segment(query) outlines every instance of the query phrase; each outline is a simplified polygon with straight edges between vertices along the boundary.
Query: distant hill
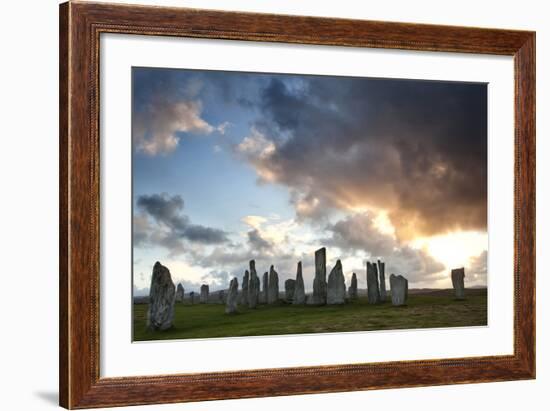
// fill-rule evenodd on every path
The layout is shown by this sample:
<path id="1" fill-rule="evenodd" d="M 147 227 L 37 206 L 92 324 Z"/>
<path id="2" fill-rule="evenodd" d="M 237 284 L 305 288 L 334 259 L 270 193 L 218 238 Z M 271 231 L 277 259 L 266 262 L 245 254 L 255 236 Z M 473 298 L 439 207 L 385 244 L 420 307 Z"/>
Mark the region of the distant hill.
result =
<path id="1" fill-rule="evenodd" d="M 425 295 L 447 297 L 452 297 L 454 293 L 453 289 L 416 288 L 413 288 L 408 290 L 410 295 Z M 475 286 L 470 288 L 466 288 L 466 296 L 470 295 L 474 296 L 485 295 L 487 294 L 487 288 L 483 286 Z M 222 303 L 219 294 L 222 290 L 217 290 L 209 293 L 209 303 Z M 149 296 L 134 296 L 134 304 L 147 304 L 149 301 Z M 367 289 L 363 288 L 364 289 L 358 289 L 358 296 L 367 296 Z M 185 293 L 184 302 L 190 303 L 190 298 L 188 293 Z M 195 303 L 199 303 L 199 293 L 195 293 Z M 284 300 L 284 292 L 279 292 L 279 297 Z M 389 289 L 387 295 L 391 295 Z M 307 293 L 309 296 L 311 293 Z"/>

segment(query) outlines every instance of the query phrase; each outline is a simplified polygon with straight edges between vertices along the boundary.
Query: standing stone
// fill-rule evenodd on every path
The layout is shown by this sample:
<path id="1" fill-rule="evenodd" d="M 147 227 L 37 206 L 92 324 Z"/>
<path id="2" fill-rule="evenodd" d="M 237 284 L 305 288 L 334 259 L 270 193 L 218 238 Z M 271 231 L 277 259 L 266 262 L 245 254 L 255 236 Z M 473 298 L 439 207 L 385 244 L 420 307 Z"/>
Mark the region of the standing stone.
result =
<path id="1" fill-rule="evenodd" d="M 351 284 L 349 288 L 348 289 L 348 298 L 351 300 L 356 300 L 358 295 L 357 286 L 357 278 L 356 273 L 353 273 L 352 276 L 351 280 Z"/>
<path id="2" fill-rule="evenodd" d="M 199 300 L 201 304 L 206 304 L 208 303 L 209 291 L 209 286 L 205 284 L 202 284 L 200 288 L 200 300 Z"/>
<path id="3" fill-rule="evenodd" d="M 378 278 L 377 267 L 375 263 L 367 262 L 367 280 L 368 296 L 368 300 L 369 304 L 378 304 L 380 301 L 380 294 L 379 289 Z"/>
<path id="4" fill-rule="evenodd" d="M 248 298 L 249 278 L 249 271 L 245 269 L 245 273 L 243 277 L 242 286 L 241 284 L 242 290 L 240 298 L 240 304 L 243 305 L 248 305 Z"/>
<path id="5" fill-rule="evenodd" d="M 267 304 L 273 304 L 277 302 L 279 297 L 279 284 L 278 273 L 274 269 L 273 264 L 270 268 L 268 286 L 268 293 Z"/>
<path id="6" fill-rule="evenodd" d="M 298 261 L 297 269 L 297 273 L 296 277 L 294 294 L 293 305 L 304 305 L 306 302 L 306 298 L 303 278 L 302 273 L 302 263 Z"/>
<path id="7" fill-rule="evenodd" d="M 237 278 L 233 278 L 230 282 L 229 287 L 227 294 L 225 312 L 227 314 L 232 314 L 237 313 L 238 290 L 238 282 Z"/>
<path id="8" fill-rule="evenodd" d="M 291 279 L 287 279 L 284 284 L 285 286 L 285 298 L 286 302 L 291 303 L 293 302 L 295 293 L 296 281 L 297 280 Z"/>
<path id="9" fill-rule="evenodd" d="M 465 297 L 465 292 L 464 283 L 465 273 L 464 268 L 459 268 L 457 269 L 452 269 L 451 273 L 452 281 L 453 289 L 454 287 L 455 298 L 462 301 Z"/>
<path id="10" fill-rule="evenodd" d="M 345 296 L 346 292 L 345 279 L 343 273 L 341 261 L 337 260 L 336 264 L 329 274 L 327 288 L 327 305 L 339 305 L 345 303 Z"/>
<path id="11" fill-rule="evenodd" d="M 379 285 L 380 299 L 381 302 L 385 302 L 387 296 L 385 278 L 385 263 L 378 260 Z"/>
<path id="12" fill-rule="evenodd" d="M 220 290 L 218 294 L 218 302 L 221 304 L 225 304 L 225 290 Z"/>
<path id="13" fill-rule="evenodd" d="M 151 283 L 150 287 L 149 304 L 147 318 L 147 327 L 152 330 L 165 330 L 171 328 L 174 316 L 175 294 L 175 286 L 171 278 L 169 270 L 158 262 L 156 262 L 153 268 Z"/>
<path id="14" fill-rule="evenodd" d="M 190 298 L 190 302 L 192 306 L 194 304 L 195 292 L 193 292 L 193 291 L 189 293 Z"/>
<path id="15" fill-rule="evenodd" d="M 267 304 L 268 296 L 268 272 L 263 273 L 262 284 L 262 289 L 259 295 L 259 302 L 263 304 Z"/>
<path id="16" fill-rule="evenodd" d="M 250 272 L 248 292 L 248 303 L 250 308 L 256 308 L 259 299 L 260 289 L 260 281 L 255 268 L 255 261 L 251 260 L 249 263 L 250 267 Z"/>
<path id="17" fill-rule="evenodd" d="M 316 305 L 322 305 L 326 304 L 327 293 L 326 272 L 326 249 L 323 247 L 315 252 L 315 277 L 313 283 L 313 298 L 312 303 Z"/>
<path id="18" fill-rule="evenodd" d="M 390 276 L 390 281 L 391 295 L 392 305 L 397 306 L 405 305 L 407 301 L 408 295 L 408 280 L 401 275 L 396 276 L 392 273 Z"/>
<path id="19" fill-rule="evenodd" d="M 178 283 L 176 291 L 176 301 L 179 302 L 183 302 L 184 298 L 184 289 L 181 283 Z"/>

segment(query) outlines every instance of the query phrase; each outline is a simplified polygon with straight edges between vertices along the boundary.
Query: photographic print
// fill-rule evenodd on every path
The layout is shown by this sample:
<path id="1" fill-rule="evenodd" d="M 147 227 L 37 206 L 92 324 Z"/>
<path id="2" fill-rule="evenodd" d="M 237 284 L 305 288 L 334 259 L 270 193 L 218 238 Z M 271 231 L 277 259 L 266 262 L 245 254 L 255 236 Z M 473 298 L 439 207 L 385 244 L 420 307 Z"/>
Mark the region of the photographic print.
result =
<path id="1" fill-rule="evenodd" d="M 132 139 L 133 337 L 134 341 L 482 326 L 487 326 L 487 83 L 401 79 L 214 71 L 136 67 L 132 68 Z"/>

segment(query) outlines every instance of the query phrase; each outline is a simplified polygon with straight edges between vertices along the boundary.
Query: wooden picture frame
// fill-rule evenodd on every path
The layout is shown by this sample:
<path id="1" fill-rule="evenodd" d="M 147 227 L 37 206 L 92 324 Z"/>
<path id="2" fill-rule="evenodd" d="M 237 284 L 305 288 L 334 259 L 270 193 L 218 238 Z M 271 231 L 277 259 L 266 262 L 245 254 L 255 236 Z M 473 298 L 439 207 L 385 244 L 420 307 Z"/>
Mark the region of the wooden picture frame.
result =
<path id="1" fill-rule="evenodd" d="M 528 379 L 535 378 L 535 32 L 366 21 L 198 10 L 192 9 L 69 2 L 60 6 L 60 320 L 60 405 L 69 409 L 316 393 Z M 99 297 L 100 196 L 99 187 L 99 53 L 101 33 L 113 33 L 217 39 L 246 40 L 445 52 L 476 53 L 513 56 L 515 77 L 515 148 L 514 329 L 514 355 L 452 359 L 423 360 L 360 364 L 169 375 L 149 377 L 99 378 Z"/>

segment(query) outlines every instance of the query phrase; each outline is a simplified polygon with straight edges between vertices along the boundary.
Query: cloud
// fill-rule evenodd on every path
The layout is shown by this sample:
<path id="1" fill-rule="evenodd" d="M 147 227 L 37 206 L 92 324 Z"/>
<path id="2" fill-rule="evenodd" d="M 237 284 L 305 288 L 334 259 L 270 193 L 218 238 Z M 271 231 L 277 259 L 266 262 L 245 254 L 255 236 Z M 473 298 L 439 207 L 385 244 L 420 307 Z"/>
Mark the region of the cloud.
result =
<path id="1" fill-rule="evenodd" d="M 206 275 L 201 278 L 202 282 L 209 284 L 211 291 L 218 289 L 224 289 L 228 288 L 231 277 L 229 271 L 211 271 Z"/>
<path id="2" fill-rule="evenodd" d="M 473 285 L 487 285 L 487 262 L 488 254 L 486 249 L 480 255 L 470 258 L 468 266 L 466 269 L 466 275 L 465 280 L 468 284 Z"/>
<path id="3" fill-rule="evenodd" d="M 242 218 L 242 221 L 246 224 L 253 228 L 257 229 L 264 223 L 268 221 L 268 219 L 264 217 L 260 216 L 253 215 L 249 215 Z"/>
<path id="4" fill-rule="evenodd" d="M 232 124 L 226 120 L 217 125 L 211 124 L 205 118 L 203 110 L 203 101 L 212 91 L 213 80 L 206 74 L 194 71 L 187 71 L 164 69 L 136 68 L 132 70 L 133 76 L 133 146 L 137 152 L 148 156 L 167 155 L 176 150 L 182 137 L 187 133 L 208 135 L 216 132 L 223 135 Z M 215 84 L 221 85 L 219 79 Z"/>
<path id="5" fill-rule="evenodd" d="M 183 214 L 184 204 L 182 197 L 178 195 L 170 196 L 166 194 L 139 195 L 136 204 L 141 213 L 134 214 L 134 240 L 138 246 L 147 244 L 164 246 L 173 254 L 181 253 L 184 248 L 183 241 L 207 245 L 224 243 L 228 241 L 226 232 L 219 229 L 191 223 L 189 217 Z"/>
<path id="6" fill-rule="evenodd" d="M 224 135 L 228 128 L 232 125 L 230 122 L 227 121 L 220 124 L 216 127 L 216 131 L 217 131 L 222 135 Z"/>
<path id="7" fill-rule="evenodd" d="M 249 135 L 238 144 L 236 151 L 253 165 L 260 180 L 287 186 L 298 217 L 317 219 L 335 210 L 386 209 L 398 236 L 405 239 L 463 229 L 486 230 L 487 192 L 486 84 L 323 77 L 305 78 L 299 88 L 282 76 L 273 77 L 263 89 L 258 103 L 261 111 Z"/>
<path id="8" fill-rule="evenodd" d="M 392 273 L 404 275 L 411 284 L 435 280 L 441 276 L 445 266 L 434 258 L 424 249 L 414 248 L 406 244 L 401 244 L 394 236 L 380 231 L 371 215 L 366 212 L 349 216 L 327 227 L 327 231 L 331 233 L 331 237 L 325 240 L 328 245 L 335 246 L 345 252 L 356 252 L 368 259 L 381 259 L 386 262 L 387 276 Z"/>
<path id="9" fill-rule="evenodd" d="M 332 233 L 331 244 L 335 245 L 344 250 L 351 249 L 368 251 L 372 256 L 383 256 L 388 255 L 393 252 L 396 245 L 396 241 L 392 236 L 382 233 L 376 228 L 373 218 L 367 213 L 351 215 L 350 216 L 327 227 L 328 231 Z"/>
<path id="10" fill-rule="evenodd" d="M 247 233 L 248 237 L 248 241 L 252 249 L 253 248 L 263 250 L 269 250 L 273 248 L 273 244 L 269 241 L 263 238 L 260 233 L 258 229 L 253 229 Z"/>
<path id="11" fill-rule="evenodd" d="M 175 102 L 158 99 L 156 101 L 152 101 L 144 110 L 137 113 L 134 122 L 133 132 L 134 144 L 137 151 L 152 156 L 171 153 L 176 149 L 179 143 L 180 139 L 179 133 L 185 133 L 189 132 L 203 134 L 209 134 L 216 129 L 212 126 L 201 117 L 202 107 L 199 101 L 179 101 Z"/>

